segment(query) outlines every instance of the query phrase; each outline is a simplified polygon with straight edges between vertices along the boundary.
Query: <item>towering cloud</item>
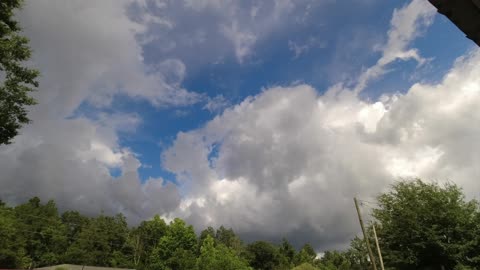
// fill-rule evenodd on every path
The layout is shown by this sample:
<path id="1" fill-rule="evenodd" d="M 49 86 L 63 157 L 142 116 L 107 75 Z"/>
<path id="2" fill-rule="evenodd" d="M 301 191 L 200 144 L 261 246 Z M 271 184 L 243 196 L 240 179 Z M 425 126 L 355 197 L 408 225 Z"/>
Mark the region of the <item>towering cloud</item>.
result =
<path id="1" fill-rule="evenodd" d="M 299 241 L 311 240 L 318 248 L 342 247 L 358 230 L 352 203 L 352 197 L 370 198 L 385 190 L 391 183 L 402 178 L 421 177 L 427 180 L 445 181 L 452 180 L 464 187 L 470 196 L 480 191 L 476 180 L 479 176 L 478 165 L 480 146 L 475 140 L 480 134 L 478 123 L 480 115 L 476 107 L 480 100 L 480 51 L 475 51 L 459 60 L 439 84 L 415 84 L 404 94 L 384 96 L 377 103 L 360 100 L 351 90 L 334 88 L 321 95 L 308 85 L 271 88 L 227 110 L 200 129 L 179 134 L 173 146 L 163 154 L 165 167 L 178 175 L 187 194 L 179 210 L 173 214 L 184 216 L 199 226 L 228 224 L 244 235 L 271 238 L 288 235 Z"/>

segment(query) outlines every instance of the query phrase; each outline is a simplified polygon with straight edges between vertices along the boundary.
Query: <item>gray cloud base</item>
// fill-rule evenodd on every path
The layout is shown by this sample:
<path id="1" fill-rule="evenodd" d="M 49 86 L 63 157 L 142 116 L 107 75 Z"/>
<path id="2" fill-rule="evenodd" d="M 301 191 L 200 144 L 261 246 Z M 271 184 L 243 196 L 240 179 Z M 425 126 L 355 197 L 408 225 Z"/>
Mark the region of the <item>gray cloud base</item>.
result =
<path id="1" fill-rule="evenodd" d="M 122 113 L 101 113 L 93 120 L 74 113 L 80 105 L 86 103 L 101 108 L 109 108 L 112 97 L 119 94 L 135 99 L 149 100 L 153 106 L 183 106 L 205 100 L 203 96 L 180 87 L 188 68 L 198 61 L 206 65 L 219 59 L 191 59 L 187 53 L 183 60 L 166 53 L 153 66 L 143 58 L 143 47 L 156 38 L 152 25 L 171 27 L 161 11 L 163 1 L 155 1 L 158 7 L 134 20 L 125 13 L 133 7 L 143 8 L 146 2 L 100 1 L 93 10 L 83 1 L 29 1 L 19 16 L 34 49 L 34 63 L 42 70 L 41 89 L 36 93 L 40 103 L 31 110 L 32 124 L 24 128 L 13 144 L 0 147 L 0 198 L 17 204 L 33 196 L 56 200 L 62 210 L 75 209 L 90 214 L 123 212 L 133 223 L 159 213 L 166 218 L 183 217 L 200 229 L 206 226 L 230 225 L 246 239 L 279 239 L 284 235 L 296 243 L 309 241 L 320 250 L 343 247 L 359 231 L 351 197 L 369 198 L 384 190 L 394 181 L 402 177 L 421 177 L 431 180 L 455 180 L 473 198 L 478 192 L 480 134 L 478 105 L 480 101 L 480 52 L 476 50 L 459 59 L 438 84 L 416 84 L 403 94 L 383 96 L 376 102 L 360 100 L 354 91 L 337 84 L 321 95 L 309 85 L 272 87 L 231 107 L 219 97 L 210 101 L 228 109 L 198 129 L 179 133 L 171 147 L 162 153 L 162 166 L 176 175 L 178 186 L 160 179 L 140 180 L 137 170 L 142 165 L 136 154 L 119 144 L 119 132 L 135 132 L 136 126 L 142 123 L 141 116 Z M 272 1 L 267 4 L 278 9 L 239 6 L 225 15 L 219 14 L 219 1 L 185 1 L 180 13 L 214 14 L 215 39 L 202 39 L 202 34 L 191 35 L 194 41 L 215 42 L 221 40 L 225 51 L 218 52 L 223 56 L 229 52 L 240 62 L 247 60 L 259 38 L 282 26 L 278 19 L 296 10 L 291 1 Z M 425 60 L 409 44 L 418 34 L 415 28 L 428 26 L 433 12 L 418 0 L 395 12 L 387 43 L 383 48 L 381 62 L 355 80 L 360 90 L 392 61 L 412 59 L 420 63 Z M 170 51 L 183 55 L 188 40 L 172 32 L 169 36 L 176 44 Z M 264 22 L 265 28 L 255 30 L 253 22 Z M 113 168 L 123 172 L 116 178 L 110 175 Z M 203 49 L 212 48 L 209 55 L 217 49 L 205 43 Z M 265 14 L 270 9 L 278 13 Z"/>

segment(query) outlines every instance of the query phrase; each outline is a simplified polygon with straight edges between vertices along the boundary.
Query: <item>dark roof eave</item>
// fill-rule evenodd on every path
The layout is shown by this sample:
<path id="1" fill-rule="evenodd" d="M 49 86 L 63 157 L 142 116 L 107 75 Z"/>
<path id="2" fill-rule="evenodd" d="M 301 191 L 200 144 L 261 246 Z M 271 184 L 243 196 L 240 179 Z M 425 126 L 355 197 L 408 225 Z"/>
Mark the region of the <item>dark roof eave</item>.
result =
<path id="1" fill-rule="evenodd" d="M 448 0 L 429 0 L 430 3 L 437 8 L 438 12 L 444 15 L 458 27 L 461 31 L 465 33 L 466 37 L 470 39 L 480 46 L 480 0 L 454 0 L 456 1 Z"/>

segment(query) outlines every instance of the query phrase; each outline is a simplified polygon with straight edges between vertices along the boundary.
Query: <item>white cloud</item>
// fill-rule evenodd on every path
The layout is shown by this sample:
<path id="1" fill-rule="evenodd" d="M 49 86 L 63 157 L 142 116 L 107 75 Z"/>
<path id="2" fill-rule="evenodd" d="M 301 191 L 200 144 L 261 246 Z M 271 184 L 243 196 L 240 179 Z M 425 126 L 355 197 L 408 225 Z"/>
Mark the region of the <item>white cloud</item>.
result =
<path id="1" fill-rule="evenodd" d="M 67 119 L 85 100 L 100 106 L 108 106 L 113 96 L 119 94 L 150 100 L 153 105 L 177 105 L 194 103 L 205 98 L 180 87 L 190 65 L 209 63 L 216 56 L 232 53 L 240 63 L 253 54 L 255 45 L 278 28 L 287 27 L 284 20 L 301 4 L 291 1 L 267 1 L 253 9 L 226 1 L 205 0 L 201 1 L 155 1 L 156 8 L 145 13 L 150 1 L 139 3 L 141 17 L 134 23 L 124 12 L 129 2 L 103 1 L 93 8 L 80 1 L 59 2 L 29 1 L 20 18 L 35 50 L 34 60 L 43 73 L 40 90 L 37 94 L 40 104 L 32 109 L 33 124 L 26 126 L 12 145 L 0 146 L 0 198 L 19 203 L 36 194 L 44 199 L 53 198 L 65 209 L 78 209 L 94 215 L 102 209 L 109 213 L 122 211 L 133 221 L 159 212 L 166 217 L 181 216 L 198 226 L 226 224 L 247 237 L 275 238 L 286 235 L 298 243 L 309 241 L 317 247 L 342 247 L 358 230 L 351 198 L 356 195 L 366 199 L 380 192 L 398 177 L 417 175 L 429 179 L 452 179 L 466 187 L 470 195 L 478 193 L 478 186 L 474 181 L 479 177 L 480 147 L 476 142 L 480 135 L 478 105 L 480 101 L 480 52 L 476 51 L 457 62 L 444 79 L 436 85 L 416 84 L 405 94 L 386 96 L 375 102 L 360 100 L 356 94 L 372 80 L 384 73 L 386 66 L 397 59 L 425 61 L 416 50 L 408 47 L 419 33 L 418 28 L 430 24 L 433 12 L 426 2 L 416 0 L 394 13 L 387 43 L 382 48 L 382 58 L 358 79 L 355 92 L 336 85 L 320 97 L 312 86 L 273 87 L 228 109 L 199 129 L 179 133 L 172 146 L 162 154 L 163 167 L 176 174 L 179 188 L 158 178 L 140 182 L 137 170 L 142 165 L 134 152 L 119 145 L 118 132 L 134 132 L 142 120 L 137 114 L 99 114 L 93 121 L 79 115 L 76 119 Z M 156 53 L 150 55 L 156 64 L 144 63 L 142 45 L 152 46 Z M 214 109 L 224 101 L 220 98 L 208 99 L 205 109 Z M 113 179 L 109 172 L 112 168 L 122 170 L 121 176 Z M 175 20 L 171 16 L 179 15 L 190 20 Z M 171 56 L 182 55 L 186 60 Z M 161 26 L 152 30 L 151 25 Z"/>
<path id="2" fill-rule="evenodd" d="M 169 54 L 180 55 L 182 59 L 189 66 L 200 66 L 211 63 L 213 59 L 220 59 L 233 56 L 240 63 L 245 63 L 255 57 L 255 47 L 263 41 L 267 40 L 275 31 L 288 29 L 295 23 L 295 19 L 309 7 L 310 0 L 293 1 L 287 0 L 271 0 L 258 2 L 254 0 L 243 1 L 193 0 L 185 0 L 181 1 L 163 1 L 160 8 L 151 8 L 150 4 L 152 0 L 137 6 L 142 10 L 141 20 L 145 22 L 150 26 L 144 37 L 145 43 L 154 48 L 156 53 L 161 52 L 160 58 Z M 159 27 L 159 25 L 168 25 L 168 27 Z"/>
<path id="3" fill-rule="evenodd" d="M 102 113 L 98 113 L 98 118 L 95 123 L 100 126 L 107 127 L 113 130 L 128 133 L 135 133 L 138 127 L 142 122 L 142 120 L 138 114 L 116 113 L 112 114 Z"/>
<path id="4" fill-rule="evenodd" d="M 163 154 L 165 167 L 178 175 L 183 181 L 187 199 L 192 203 L 174 213 L 183 216 L 198 226 L 226 224 L 233 227 L 243 235 L 265 238 L 273 238 L 285 235 L 294 237 L 295 241 L 310 241 L 319 248 L 342 247 L 359 230 L 352 204 L 352 197 L 371 198 L 402 177 L 421 177 L 427 180 L 453 180 L 465 188 L 470 197 L 480 190 L 475 181 L 480 175 L 478 168 L 480 145 L 476 141 L 480 135 L 478 106 L 480 99 L 480 51 L 476 51 L 457 62 L 439 84 L 415 84 L 407 93 L 384 97 L 377 102 L 362 101 L 348 89 L 331 89 L 321 97 L 308 85 L 272 88 L 227 110 L 200 129 L 179 134 L 173 146 Z M 202 198 L 202 204 L 194 203 L 198 198 Z"/>
<path id="5" fill-rule="evenodd" d="M 65 120 L 61 119 L 52 119 L 41 121 L 36 121 L 22 130 L 22 134 L 15 138 L 15 142 L 10 145 L 0 147 L 0 197 L 5 201 L 18 203 L 23 202 L 36 195 L 45 200 L 54 198 L 61 210 L 75 209 L 88 214 L 97 214 L 103 210 L 109 214 L 123 212 L 132 223 L 150 217 L 156 213 L 168 213 L 176 208 L 180 202 L 180 196 L 174 184 L 165 184 L 162 179 L 149 179 L 142 184 L 137 172 L 140 162 L 129 150 L 119 146 L 116 131 L 108 127 L 102 127 L 86 119 Z M 113 168 L 121 169 L 122 173 L 119 178 L 113 178 L 108 171 Z"/>
<path id="6" fill-rule="evenodd" d="M 388 32 L 388 38 L 386 44 L 378 48 L 382 51 L 382 55 L 374 66 L 367 69 L 359 76 L 357 84 L 354 91 L 358 93 L 364 89 L 370 81 L 376 79 L 385 73 L 387 65 L 397 60 L 408 60 L 412 59 L 421 64 L 425 63 L 426 59 L 422 58 L 419 54 L 418 50 L 414 48 L 409 48 L 410 43 L 421 34 L 423 30 L 432 23 L 434 15 L 436 11 L 428 1 L 418 0 L 414 0 L 400 9 L 396 9 L 390 22 L 391 26 Z"/>
<path id="7" fill-rule="evenodd" d="M 313 37 L 309 37 L 305 42 L 301 43 L 290 40 L 289 39 L 288 44 L 289 50 L 293 52 L 294 56 L 293 58 L 295 59 L 299 58 L 302 54 L 306 53 L 312 49 L 317 48 L 324 48 L 328 45 L 326 44 L 328 43 L 319 41 L 317 38 Z"/>
<path id="8" fill-rule="evenodd" d="M 229 26 L 224 25 L 221 27 L 221 31 L 225 36 L 228 39 L 234 44 L 235 54 L 239 63 L 242 63 L 245 58 L 246 57 L 251 54 L 252 48 L 256 41 L 257 37 L 252 33 L 247 31 L 243 31 L 238 28 L 238 22 L 231 22 L 233 23 Z"/>
<path id="9" fill-rule="evenodd" d="M 218 95 L 213 98 L 209 98 L 208 101 L 203 108 L 204 109 L 209 111 L 213 113 L 217 113 L 220 112 L 227 107 L 231 105 L 229 101 L 222 95 Z"/>
<path id="10" fill-rule="evenodd" d="M 151 70 L 143 63 L 142 49 L 135 36 L 146 31 L 145 25 L 130 20 L 125 11 L 131 1 L 103 1 L 92 7 L 89 3 L 82 1 L 27 1 L 25 7 L 19 14 L 19 18 L 34 51 L 33 61 L 42 72 L 41 89 L 38 94 L 39 103 L 50 110 L 55 109 L 58 114 L 70 114 L 83 102 L 87 100 L 98 106 L 108 106 L 113 96 L 119 93 L 148 100 L 155 105 L 168 105 L 191 104 L 197 102 L 201 97 L 180 87 L 178 83 L 169 84 L 169 75 L 173 74 L 177 80 L 183 79 L 186 70 L 178 59 L 171 59 L 161 65 L 158 70 Z"/>
<path id="11" fill-rule="evenodd" d="M 111 213 L 124 212 L 131 221 L 147 218 L 156 213 L 166 213 L 176 208 L 180 202 L 180 196 L 173 184 L 164 183 L 162 179 L 150 179 L 142 183 L 136 171 L 141 165 L 134 153 L 119 145 L 118 132 L 134 132 L 142 120 L 139 115 L 122 113 L 99 113 L 89 116 L 93 121 L 75 111 L 86 101 L 102 107 L 109 107 L 110 100 L 116 93 L 148 100 L 154 105 L 169 105 L 190 104 L 198 101 L 200 95 L 187 91 L 179 86 L 185 75 L 185 68 L 181 61 L 174 59 L 166 59 L 153 71 L 143 63 L 141 45 L 137 42 L 136 35 L 146 30 L 144 26 L 129 19 L 125 11 L 130 1 L 103 1 L 92 6 L 83 1 L 27 1 L 25 7 L 18 16 L 34 51 L 33 62 L 41 71 L 40 88 L 35 94 L 40 104 L 31 108 L 30 118 L 34 121 L 22 129 L 11 145 L 0 146 L 0 198 L 13 202 L 23 202 L 33 195 L 46 199 L 56 199 L 62 209 L 78 209 L 84 213 L 97 214 L 102 210 Z M 113 178 L 110 174 L 110 169 L 118 169 L 122 171 L 121 177 Z"/>

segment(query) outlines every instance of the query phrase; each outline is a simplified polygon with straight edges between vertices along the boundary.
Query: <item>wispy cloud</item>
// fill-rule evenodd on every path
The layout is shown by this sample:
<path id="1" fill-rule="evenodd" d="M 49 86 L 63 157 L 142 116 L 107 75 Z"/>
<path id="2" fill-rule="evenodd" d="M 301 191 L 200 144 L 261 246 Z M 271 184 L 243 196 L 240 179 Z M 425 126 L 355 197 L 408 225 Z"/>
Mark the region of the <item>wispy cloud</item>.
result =
<path id="1" fill-rule="evenodd" d="M 409 47 L 412 41 L 422 33 L 424 29 L 432 23 L 434 15 L 436 11 L 427 1 L 421 0 L 414 0 L 400 9 L 396 9 L 393 14 L 390 24 L 391 24 L 386 44 L 378 46 L 382 53 L 382 55 L 375 64 L 364 71 L 359 77 L 356 85 L 354 89 L 356 93 L 361 92 L 371 80 L 378 78 L 386 72 L 386 67 L 391 63 L 397 60 L 403 61 L 412 59 L 416 61 L 421 65 L 427 61 L 419 53 L 417 49 Z"/>
<path id="2" fill-rule="evenodd" d="M 290 40 L 289 39 L 288 44 L 289 49 L 293 52 L 294 56 L 292 57 L 295 59 L 299 58 L 300 56 L 307 53 L 312 49 L 322 49 L 327 47 L 327 42 L 318 40 L 319 39 L 314 37 L 310 37 L 304 42 L 297 42 Z"/>
<path id="3" fill-rule="evenodd" d="M 218 113 L 222 111 L 226 108 L 231 105 L 230 101 L 229 101 L 222 95 L 218 95 L 213 98 L 209 98 L 205 105 L 204 105 L 203 109 L 205 109 L 213 113 Z"/>

